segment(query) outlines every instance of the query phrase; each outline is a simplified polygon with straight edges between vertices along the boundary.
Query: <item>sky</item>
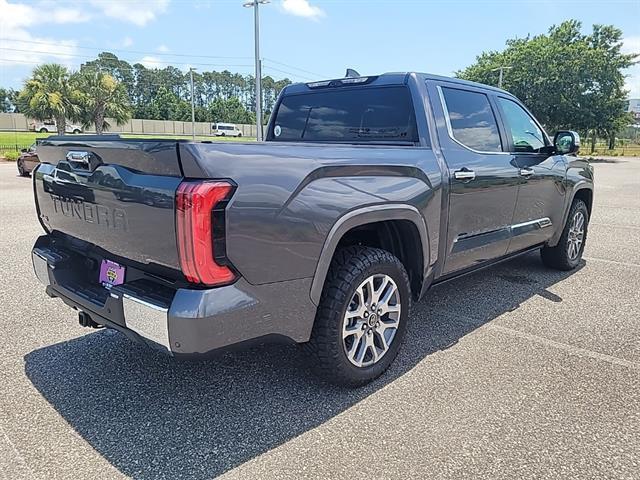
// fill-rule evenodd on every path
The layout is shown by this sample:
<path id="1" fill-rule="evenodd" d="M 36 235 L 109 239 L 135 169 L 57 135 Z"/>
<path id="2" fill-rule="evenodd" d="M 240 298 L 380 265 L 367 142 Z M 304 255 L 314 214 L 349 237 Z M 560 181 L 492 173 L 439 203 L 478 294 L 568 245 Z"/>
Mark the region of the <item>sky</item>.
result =
<path id="1" fill-rule="evenodd" d="M 287 77 L 296 82 L 342 77 L 347 67 L 355 69 L 364 75 L 395 71 L 418 71 L 451 76 L 454 72 L 471 64 L 482 51 L 503 49 L 506 39 L 545 33 L 550 26 L 572 18 L 582 21 L 585 33 L 596 23 L 615 25 L 624 32 L 623 50 L 640 54 L 640 0 L 484 0 L 271 0 L 270 4 L 260 6 L 262 74 L 278 79 Z M 58 62 L 75 69 L 102 51 L 110 51 L 131 63 L 140 62 L 149 67 L 171 65 L 186 70 L 191 66 L 200 70 L 228 70 L 244 74 L 253 72 L 253 10 L 242 6 L 244 0 L 46 0 L 18 1 L 0 0 L 0 87 L 19 88 L 34 66 L 43 62 Z M 640 98 L 640 64 L 628 70 L 627 86 L 631 98 Z"/>

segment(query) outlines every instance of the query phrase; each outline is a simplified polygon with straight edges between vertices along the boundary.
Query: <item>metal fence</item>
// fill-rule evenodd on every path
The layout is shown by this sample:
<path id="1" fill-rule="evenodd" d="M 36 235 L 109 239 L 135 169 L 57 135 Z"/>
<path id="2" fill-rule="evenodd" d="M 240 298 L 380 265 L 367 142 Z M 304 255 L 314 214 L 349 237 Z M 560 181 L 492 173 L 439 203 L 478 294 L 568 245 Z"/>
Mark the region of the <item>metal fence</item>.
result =
<path id="1" fill-rule="evenodd" d="M 0 152 L 13 151 L 19 152 L 23 149 L 26 149 L 30 147 L 30 145 L 34 142 L 30 142 L 28 143 L 18 143 L 0 144 Z"/>

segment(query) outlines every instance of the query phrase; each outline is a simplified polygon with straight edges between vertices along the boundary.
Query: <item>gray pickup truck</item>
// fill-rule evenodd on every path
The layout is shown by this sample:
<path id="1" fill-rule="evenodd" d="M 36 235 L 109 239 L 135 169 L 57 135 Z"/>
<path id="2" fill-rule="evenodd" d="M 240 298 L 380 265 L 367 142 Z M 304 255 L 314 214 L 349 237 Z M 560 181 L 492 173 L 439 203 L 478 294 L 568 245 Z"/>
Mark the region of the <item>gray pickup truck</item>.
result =
<path id="1" fill-rule="evenodd" d="M 35 272 L 51 297 L 58 297 L 78 311 L 82 326 L 109 327 L 176 356 L 195 356 L 246 343 L 285 340 L 305 345 L 316 371 L 332 382 L 359 386 L 381 375 L 397 355 L 405 333 L 412 301 L 420 299 L 433 284 L 538 248 L 543 263 L 554 269 L 571 270 L 581 262 L 593 200 L 593 171 L 588 162 L 576 157 L 580 137 L 570 130 L 556 133 L 553 142 L 525 107 L 506 91 L 466 81 L 418 73 L 391 73 L 377 76 L 346 78 L 287 86 L 279 97 L 266 132 L 266 142 L 225 143 L 125 139 L 118 136 L 50 137 L 39 145 L 40 164 L 33 178 L 38 218 L 47 234 L 38 238 L 31 254 Z"/>

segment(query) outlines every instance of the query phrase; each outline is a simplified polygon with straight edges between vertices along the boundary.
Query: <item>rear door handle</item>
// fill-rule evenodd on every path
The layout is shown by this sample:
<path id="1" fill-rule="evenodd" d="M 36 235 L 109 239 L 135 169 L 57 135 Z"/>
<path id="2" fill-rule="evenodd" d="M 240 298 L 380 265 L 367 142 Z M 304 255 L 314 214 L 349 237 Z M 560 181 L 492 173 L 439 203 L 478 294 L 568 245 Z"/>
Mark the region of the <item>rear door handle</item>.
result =
<path id="1" fill-rule="evenodd" d="M 458 180 L 466 181 L 470 181 L 475 179 L 476 175 L 475 172 L 466 168 L 462 169 L 454 172 L 454 178 Z"/>
<path id="2" fill-rule="evenodd" d="M 535 173 L 533 169 L 527 168 L 521 168 L 520 171 L 520 175 L 524 177 L 529 177 L 533 175 Z"/>

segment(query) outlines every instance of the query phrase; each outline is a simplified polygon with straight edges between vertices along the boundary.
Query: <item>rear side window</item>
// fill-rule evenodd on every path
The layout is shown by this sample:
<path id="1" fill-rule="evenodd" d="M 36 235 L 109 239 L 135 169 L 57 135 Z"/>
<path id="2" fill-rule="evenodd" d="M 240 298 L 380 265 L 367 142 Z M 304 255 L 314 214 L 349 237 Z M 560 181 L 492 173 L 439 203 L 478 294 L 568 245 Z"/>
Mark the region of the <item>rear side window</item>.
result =
<path id="1" fill-rule="evenodd" d="M 485 94 L 458 89 L 442 87 L 441 89 L 443 94 L 452 135 L 458 142 L 471 149 L 483 152 L 502 152 L 502 146 L 495 116 L 488 99 Z"/>
<path id="2" fill-rule="evenodd" d="M 403 86 L 394 87 L 338 88 L 288 96 L 282 99 L 268 135 L 268 140 L 277 141 L 295 141 L 353 143 L 412 144 L 418 141 L 415 115 L 409 89 Z"/>

